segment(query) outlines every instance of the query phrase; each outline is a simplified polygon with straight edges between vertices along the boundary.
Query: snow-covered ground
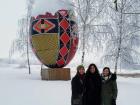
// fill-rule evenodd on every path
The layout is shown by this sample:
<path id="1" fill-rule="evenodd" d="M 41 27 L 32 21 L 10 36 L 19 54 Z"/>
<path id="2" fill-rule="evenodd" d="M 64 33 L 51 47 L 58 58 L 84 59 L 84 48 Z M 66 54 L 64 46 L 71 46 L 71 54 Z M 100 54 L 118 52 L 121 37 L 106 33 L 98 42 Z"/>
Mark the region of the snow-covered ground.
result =
<path id="1" fill-rule="evenodd" d="M 22 69 L 17 67 L 16 65 L 0 64 L 0 105 L 72 105 L 70 104 L 71 98 L 71 81 L 42 81 L 40 75 L 40 66 L 32 66 L 31 69 L 32 74 L 30 76 L 28 73 L 28 69 Z M 118 96 L 117 105 L 140 105 L 140 100 L 139 102 L 140 94 L 140 90 L 139 92 L 140 86 L 140 78 L 128 78 L 118 77 L 117 83 L 118 81 L 118 89 L 119 91 Z M 73 70 L 72 75 L 72 77 L 75 73 Z"/>

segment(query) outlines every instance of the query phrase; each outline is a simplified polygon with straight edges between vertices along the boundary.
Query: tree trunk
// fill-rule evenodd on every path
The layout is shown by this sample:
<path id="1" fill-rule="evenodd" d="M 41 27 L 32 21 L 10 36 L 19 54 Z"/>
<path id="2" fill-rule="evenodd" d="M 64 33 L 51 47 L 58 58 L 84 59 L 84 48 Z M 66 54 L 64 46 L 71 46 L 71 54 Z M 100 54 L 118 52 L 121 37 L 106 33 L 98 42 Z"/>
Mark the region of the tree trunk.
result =
<path id="1" fill-rule="evenodd" d="M 85 35 L 86 25 L 84 23 L 83 28 L 82 41 L 82 57 L 81 64 L 84 64 L 85 54 Z"/>
<path id="2" fill-rule="evenodd" d="M 118 11 L 118 9 L 117 0 L 114 1 L 116 11 Z"/>
<path id="3" fill-rule="evenodd" d="M 27 13 L 27 26 L 26 30 L 27 36 L 27 59 L 29 71 L 29 74 L 31 74 L 30 64 L 29 57 L 29 33 L 30 21 L 32 9 L 33 2 L 34 4 L 33 0 L 31 0 L 27 3 L 30 3 L 26 5 L 28 5 L 27 10 L 28 8 Z"/>
<path id="4" fill-rule="evenodd" d="M 27 61 L 29 70 L 29 74 L 31 74 L 30 64 L 29 55 L 29 47 L 28 38 L 27 41 Z M 27 37 L 28 37 L 28 36 L 27 35 Z"/>
<path id="5" fill-rule="evenodd" d="M 121 2 L 121 6 L 123 6 L 119 9 L 121 9 L 120 21 L 119 28 L 120 31 L 119 32 L 120 37 L 119 35 L 119 43 L 116 57 L 115 66 L 115 71 L 113 72 L 117 73 L 118 66 L 118 62 L 121 55 L 120 56 L 121 48 L 122 44 L 121 46 L 122 40 L 122 31 L 123 25 L 122 27 L 123 23 L 123 11 L 124 5 L 123 4 L 123 0 Z M 120 61 L 121 63 L 121 60 Z"/>

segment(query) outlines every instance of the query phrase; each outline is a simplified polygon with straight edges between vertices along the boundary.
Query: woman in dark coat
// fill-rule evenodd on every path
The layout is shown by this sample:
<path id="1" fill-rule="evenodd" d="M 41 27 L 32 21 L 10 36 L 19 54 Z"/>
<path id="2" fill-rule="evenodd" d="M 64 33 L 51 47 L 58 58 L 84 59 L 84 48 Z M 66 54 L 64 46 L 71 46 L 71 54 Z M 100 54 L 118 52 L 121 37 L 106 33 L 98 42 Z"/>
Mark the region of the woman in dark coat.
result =
<path id="1" fill-rule="evenodd" d="M 83 105 L 100 105 L 101 103 L 101 77 L 99 73 L 99 71 L 96 65 L 94 64 L 90 64 L 87 70 L 85 77 L 84 84 L 84 88 L 83 101 Z"/>
<path id="2" fill-rule="evenodd" d="M 84 66 L 80 65 L 77 67 L 77 72 L 75 76 L 73 78 L 71 83 L 72 87 L 72 93 L 71 104 L 74 105 L 82 105 L 82 101 L 83 91 L 83 83 L 85 72 Z"/>
<path id="3" fill-rule="evenodd" d="M 102 104 L 100 105 L 116 105 L 116 100 L 118 91 L 117 87 L 116 78 L 116 74 L 112 74 L 109 67 L 105 67 L 103 70 L 102 75 L 102 90 L 101 95 L 102 99 L 101 97 L 102 101 Z"/>

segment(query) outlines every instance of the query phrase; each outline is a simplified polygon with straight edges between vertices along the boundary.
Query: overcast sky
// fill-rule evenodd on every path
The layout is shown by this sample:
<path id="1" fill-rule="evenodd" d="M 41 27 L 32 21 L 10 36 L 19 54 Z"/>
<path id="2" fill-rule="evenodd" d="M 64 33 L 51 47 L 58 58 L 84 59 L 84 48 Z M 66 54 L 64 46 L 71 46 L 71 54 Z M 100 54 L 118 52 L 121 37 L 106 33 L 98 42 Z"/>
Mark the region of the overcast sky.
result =
<path id="1" fill-rule="evenodd" d="M 0 0 L 0 58 L 7 58 L 8 56 L 9 50 L 12 40 L 16 37 L 17 33 L 18 21 L 21 17 L 25 15 L 26 7 L 26 0 Z"/>

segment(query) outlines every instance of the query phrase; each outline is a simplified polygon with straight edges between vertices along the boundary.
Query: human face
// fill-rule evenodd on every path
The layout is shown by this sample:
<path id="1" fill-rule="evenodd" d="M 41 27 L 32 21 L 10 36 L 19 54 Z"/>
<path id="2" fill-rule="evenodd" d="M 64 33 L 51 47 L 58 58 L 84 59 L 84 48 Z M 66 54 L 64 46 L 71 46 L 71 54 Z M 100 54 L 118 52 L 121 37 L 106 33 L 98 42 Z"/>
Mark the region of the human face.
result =
<path id="1" fill-rule="evenodd" d="M 107 69 L 103 70 L 103 76 L 105 76 L 105 77 L 109 75 L 109 71 L 110 70 Z"/>
<path id="2" fill-rule="evenodd" d="M 94 66 L 91 66 L 90 68 L 90 72 L 94 74 L 95 72 L 96 71 Z"/>
<path id="3" fill-rule="evenodd" d="M 85 69 L 84 68 L 80 68 L 79 70 L 79 74 L 82 75 L 85 73 Z"/>

